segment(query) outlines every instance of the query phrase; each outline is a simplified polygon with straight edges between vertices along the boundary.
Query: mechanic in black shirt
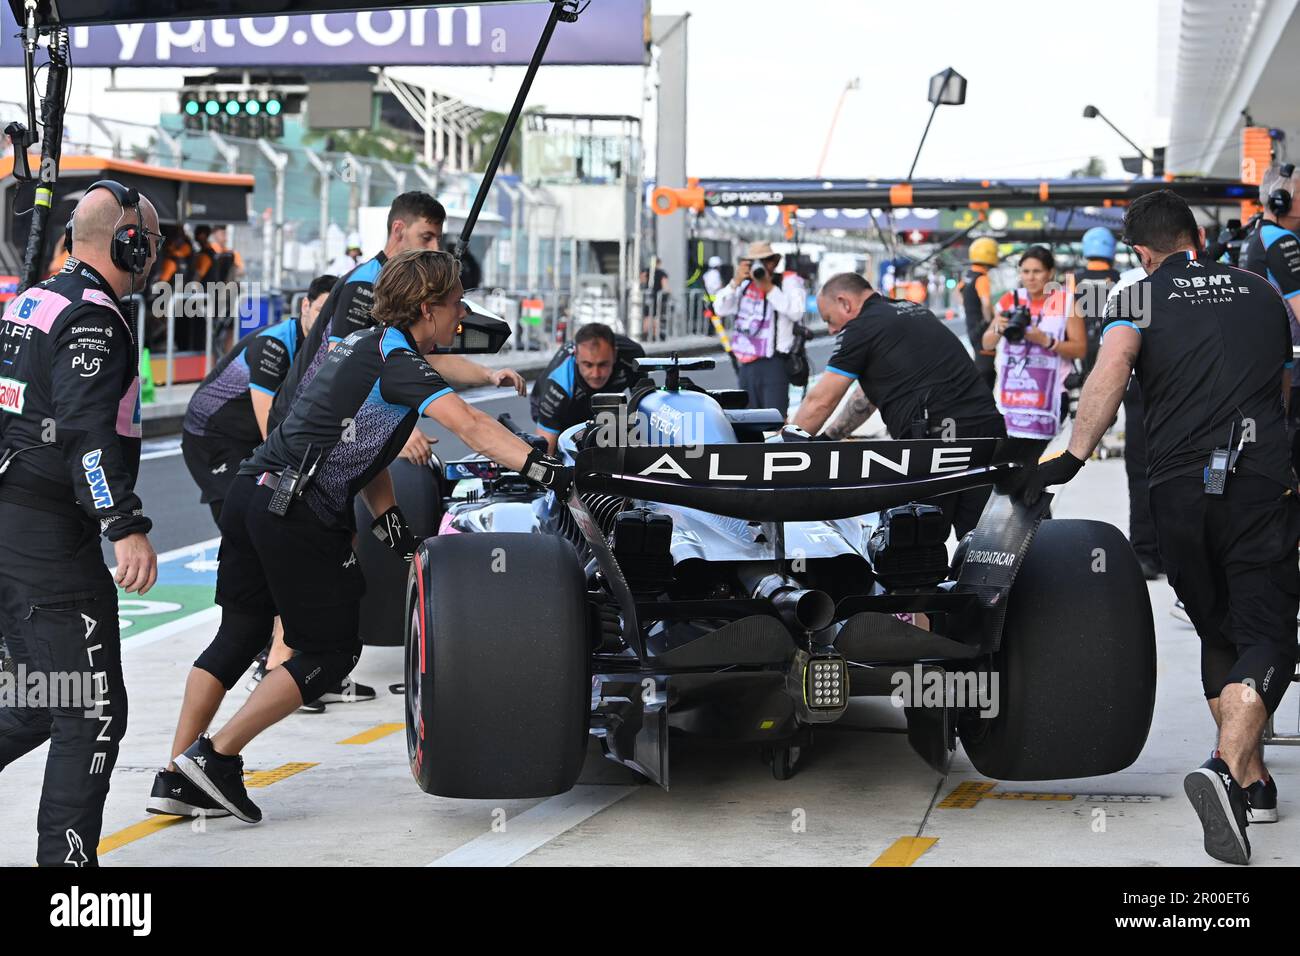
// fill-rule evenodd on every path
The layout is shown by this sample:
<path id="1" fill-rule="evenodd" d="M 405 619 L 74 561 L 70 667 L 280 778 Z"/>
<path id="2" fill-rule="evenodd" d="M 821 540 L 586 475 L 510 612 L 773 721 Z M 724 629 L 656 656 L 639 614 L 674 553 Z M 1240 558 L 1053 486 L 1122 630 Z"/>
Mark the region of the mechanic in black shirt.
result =
<path id="1" fill-rule="evenodd" d="M 554 367 L 535 383 L 530 403 L 538 434 L 547 440 L 549 451 L 554 454 L 559 434 L 571 426 L 587 422 L 592 417 L 591 397 L 599 392 L 619 392 L 629 387 L 637 379 L 637 368 L 625 349 L 620 352 L 614 331 L 603 323 L 591 323 L 581 327 Z M 641 352 L 639 347 L 627 339 L 628 345 Z"/>
<path id="2" fill-rule="evenodd" d="M 353 501 L 360 494 L 374 518 L 371 531 L 396 552 L 410 557 L 417 545 L 396 504 L 387 470 L 422 414 L 448 428 L 470 447 L 564 496 L 573 473 L 458 397 L 423 356 L 436 347 L 450 345 L 466 312 L 457 261 L 447 253 L 413 250 L 397 255 L 385 265 L 374 288 L 374 315 L 380 326 L 352 333 L 329 354 L 317 376 L 285 420 L 240 468 L 222 515 L 223 541 L 216 596 L 223 614 L 218 634 L 191 669 L 172 751 L 174 766 L 193 786 L 180 796 L 197 810 L 212 802 L 248 823 L 262 817 L 243 789 L 241 752 L 254 737 L 349 674 L 361 650 L 358 629 L 363 580 L 353 549 Z M 283 665 L 269 671 L 240 710 L 211 739 L 205 733 L 225 695 L 267 642 L 276 613 L 283 619 L 286 643 L 298 653 Z M 303 494 L 291 497 L 283 514 L 270 511 L 291 468 L 308 477 Z"/>
<path id="3" fill-rule="evenodd" d="M 108 180 L 89 186 L 74 211 L 64 243 L 71 253 L 59 273 L 20 294 L 9 305 L 0 324 L 0 535 L 5 556 L 0 565 L 0 629 L 15 660 L 32 674 L 48 674 L 53 695 L 56 673 L 77 675 L 77 700 L 40 699 L 0 708 L 0 768 L 49 741 L 38 821 L 37 861 L 41 865 L 96 865 L 104 803 L 127 719 L 127 699 L 122 677 L 116 583 L 128 592 L 147 593 L 157 577 L 157 559 L 147 536 L 151 525 L 134 490 L 140 459 L 140 385 L 135 325 L 122 315 L 117 301 L 143 288 L 161 238 L 153 205 L 135 191 Z M 100 536 L 112 543 L 117 566 L 116 578 L 105 568 Z"/>
<path id="4" fill-rule="evenodd" d="M 1285 693 L 1296 665 L 1296 621 L 1300 598 L 1300 572 L 1297 568 L 1300 517 L 1285 428 L 1284 401 L 1290 390 L 1291 349 L 1286 308 L 1273 287 L 1254 274 L 1197 257 L 1200 232 L 1188 204 L 1170 190 L 1161 190 L 1134 200 L 1125 217 L 1126 240 L 1134 247 L 1149 277 L 1120 291 L 1109 314 L 1098 361 L 1083 393 L 1068 450 L 1030 473 L 1022 495 L 1033 501 L 1044 486 L 1071 480 L 1114 419 L 1131 371 L 1137 372 L 1145 400 L 1151 503 L 1162 557 L 1170 580 L 1202 641 L 1202 680 L 1209 707 L 1219 729 L 1218 749 L 1208 762 L 1185 778 L 1185 789 L 1204 825 L 1206 852 L 1225 862 L 1248 863 L 1247 817 L 1255 823 L 1276 819 L 1276 788 L 1262 761 L 1261 732 Z M 1215 448 L 1240 452 L 1221 492 L 1212 482 Z"/>
<path id="5" fill-rule="evenodd" d="M 215 522 L 220 523 L 221 507 L 241 462 L 266 438 L 268 414 L 273 401 L 301 344 L 314 326 L 322 304 L 337 280 L 337 276 L 323 275 L 314 279 L 301 302 L 300 315 L 246 335 L 220 360 L 191 397 L 182 426 L 182 449 L 185 463 L 200 490 L 202 503 L 210 506 Z"/>
<path id="6" fill-rule="evenodd" d="M 387 221 L 387 239 L 385 247 L 376 256 L 363 262 L 336 283 L 321 310 L 318 322 L 304 341 L 271 407 L 268 425 L 272 430 L 286 418 L 320 369 L 330 348 L 355 331 L 372 327 L 373 285 L 389 258 L 406 250 L 437 250 L 441 248 L 446 212 L 442 204 L 427 192 L 412 191 L 398 195 L 390 206 Z M 479 385 L 510 385 L 522 396 L 526 387 L 522 376 L 510 369 L 490 370 L 460 355 L 431 356 L 431 362 L 446 379 L 460 387 Z M 431 455 L 431 440 L 417 427 L 411 432 L 399 456 L 413 463 L 427 465 Z"/>
<path id="7" fill-rule="evenodd" d="M 840 273 L 824 283 L 818 298 L 818 307 L 831 332 L 838 335 L 838 343 L 825 372 L 800 404 L 792 425 L 810 434 L 817 434 L 855 380 L 860 384 L 869 404 L 879 409 L 890 436 L 896 439 L 939 437 L 947 438 L 1006 437 L 1003 419 L 962 344 L 933 313 L 918 304 L 887 299 L 876 293 L 868 281 L 855 273 Z M 991 490 L 986 486 L 936 498 L 960 539 L 977 524 Z"/>

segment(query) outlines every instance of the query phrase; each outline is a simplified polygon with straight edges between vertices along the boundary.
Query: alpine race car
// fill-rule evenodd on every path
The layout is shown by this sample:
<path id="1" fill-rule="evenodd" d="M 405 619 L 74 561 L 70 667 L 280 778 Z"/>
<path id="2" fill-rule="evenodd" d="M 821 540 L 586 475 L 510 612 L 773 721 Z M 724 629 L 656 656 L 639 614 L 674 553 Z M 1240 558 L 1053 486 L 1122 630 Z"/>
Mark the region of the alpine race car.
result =
<path id="1" fill-rule="evenodd" d="M 423 541 L 410 567 L 405 596 L 406 733 L 412 774 L 425 792 L 466 799 L 557 795 L 575 786 L 593 735 L 607 756 L 667 788 L 670 734 L 685 733 L 759 746 L 779 779 L 794 773 L 816 727 L 842 719 L 853 697 L 894 694 L 904 706 L 910 743 L 927 762 L 942 767 L 959 740 L 979 773 L 1001 780 L 1074 778 L 1113 773 L 1134 762 L 1146 741 L 1154 704 L 1156 643 L 1147 589 L 1133 551 L 1117 528 L 1097 521 L 1045 519 L 1051 495 L 1031 508 L 999 491 L 1020 469 L 1005 439 L 773 443 L 763 437 L 783 425 L 778 412 L 743 408 L 744 392 L 700 389 L 681 373 L 712 366 L 712 360 L 641 359 L 647 377 L 627 393 L 595 396 L 592 420 L 560 435 L 559 452 L 575 469 L 575 485 L 564 501 L 483 458 L 447 463 L 439 533 Z M 949 558 L 941 510 L 921 501 L 986 484 L 995 488 L 978 525 Z M 906 683 L 992 689 L 992 695 L 904 695 Z"/>

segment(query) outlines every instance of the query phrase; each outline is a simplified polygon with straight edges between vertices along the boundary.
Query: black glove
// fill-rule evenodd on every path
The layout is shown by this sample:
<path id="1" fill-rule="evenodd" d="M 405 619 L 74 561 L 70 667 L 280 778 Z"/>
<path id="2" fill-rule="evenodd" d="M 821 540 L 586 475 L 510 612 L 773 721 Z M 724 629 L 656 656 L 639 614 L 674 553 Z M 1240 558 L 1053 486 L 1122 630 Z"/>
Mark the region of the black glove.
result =
<path id="1" fill-rule="evenodd" d="M 1037 504 L 1046 487 L 1063 484 L 1074 478 L 1085 463 L 1065 450 L 1059 454 L 1031 465 L 1027 469 L 1023 479 L 1010 491 L 1011 495 L 1029 506 Z"/>
<path id="2" fill-rule="evenodd" d="M 552 491 L 560 498 L 564 498 L 573 481 L 573 468 L 564 465 L 558 460 L 534 448 L 529 454 L 521 471 L 523 476 Z"/>
<path id="3" fill-rule="evenodd" d="M 389 548 L 408 561 L 413 557 L 417 547 L 417 543 L 404 516 L 398 507 L 395 505 L 374 520 L 371 527 L 372 533 Z"/>

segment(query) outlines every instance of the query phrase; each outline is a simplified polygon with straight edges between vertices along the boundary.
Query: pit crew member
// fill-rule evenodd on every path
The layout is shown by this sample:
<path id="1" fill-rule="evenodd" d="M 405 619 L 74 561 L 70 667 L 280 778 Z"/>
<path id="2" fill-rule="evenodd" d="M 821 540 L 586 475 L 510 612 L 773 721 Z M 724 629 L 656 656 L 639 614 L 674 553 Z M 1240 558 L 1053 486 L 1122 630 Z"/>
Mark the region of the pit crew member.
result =
<path id="1" fill-rule="evenodd" d="M 0 708 L 0 769 L 49 741 L 38 819 L 37 862 L 41 865 L 96 866 L 103 808 L 127 719 L 127 696 L 122 677 L 116 585 L 140 595 L 149 591 L 157 576 L 157 558 L 147 536 L 151 525 L 134 490 L 141 447 L 140 386 L 135 326 L 122 314 L 117 301 L 142 289 L 158 251 L 158 219 L 150 200 L 116 182 L 100 180 L 87 188 L 73 214 L 65 241 L 70 254 L 59 273 L 22 293 L 9 304 L 0 327 L 0 534 L 5 553 L 0 565 L 0 627 L 15 661 L 33 674 L 60 674 L 76 675 L 74 700 L 46 697 Z M 111 541 L 118 570 L 111 576 L 102 556 L 100 537 Z"/>
<path id="2" fill-rule="evenodd" d="M 802 401 L 791 424 L 806 433 L 816 435 L 854 381 L 860 384 L 870 406 L 878 408 L 892 439 L 940 437 L 963 438 L 1006 436 L 1001 416 L 960 341 L 927 308 L 911 302 L 890 300 L 878 294 L 866 279 L 854 273 L 841 273 L 828 280 L 818 295 L 818 309 L 838 342 L 825 372 Z M 976 525 L 991 491 L 986 486 L 936 498 L 960 539 Z"/>
<path id="3" fill-rule="evenodd" d="M 172 751 L 175 768 L 193 785 L 177 796 L 199 811 L 213 804 L 248 823 L 262 818 L 243 787 L 241 752 L 258 734 L 348 675 L 359 656 L 358 621 L 364 581 L 353 548 L 353 500 L 360 493 L 375 520 L 370 531 L 399 553 L 411 556 L 417 545 L 395 501 L 387 470 L 422 414 L 433 418 L 476 450 L 563 496 L 573 473 L 456 396 L 423 355 L 451 343 L 466 313 L 457 260 L 445 253 L 411 249 L 387 262 L 374 287 L 374 314 L 379 326 L 354 332 L 334 349 L 287 418 L 241 467 L 222 514 L 223 548 L 216 593 L 223 615 L 217 635 L 190 672 Z M 281 667 L 269 671 L 240 710 L 211 738 L 206 732 L 224 696 L 268 640 L 275 615 L 283 618 L 286 643 L 298 653 Z"/>
<path id="4" fill-rule="evenodd" d="M 1296 663 L 1296 621 L 1300 598 L 1300 571 L 1297 567 L 1300 516 L 1287 441 L 1284 404 L 1291 388 L 1291 347 L 1287 311 L 1275 289 L 1253 273 L 1197 257 L 1203 239 L 1186 201 L 1163 189 L 1134 200 L 1125 217 L 1126 242 L 1134 247 L 1149 277 L 1119 292 L 1109 316 L 1097 363 L 1083 393 L 1068 449 L 1027 474 L 1021 497 L 1034 501 L 1043 487 L 1068 481 L 1082 468 L 1119 407 L 1130 373 L 1135 371 L 1143 390 L 1151 503 L 1160 551 L 1170 581 L 1201 638 L 1202 684 L 1218 732 L 1218 746 L 1211 758 L 1185 778 L 1184 788 L 1203 825 L 1206 853 L 1225 862 L 1247 864 L 1251 851 L 1246 825 L 1276 819 L 1277 790 L 1262 760 L 1261 733 L 1289 685 Z"/>

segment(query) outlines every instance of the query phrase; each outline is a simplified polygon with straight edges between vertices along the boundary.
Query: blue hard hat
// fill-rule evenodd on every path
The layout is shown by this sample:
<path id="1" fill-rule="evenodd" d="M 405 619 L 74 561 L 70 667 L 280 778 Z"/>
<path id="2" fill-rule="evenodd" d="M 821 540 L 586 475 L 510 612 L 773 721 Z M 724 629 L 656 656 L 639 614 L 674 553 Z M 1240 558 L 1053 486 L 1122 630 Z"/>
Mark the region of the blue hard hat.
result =
<path id="1" fill-rule="evenodd" d="M 1082 250 L 1085 258 L 1113 260 L 1115 255 L 1116 239 L 1111 231 L 1103 227 L 1094 227 L 1084 233 L 1082 239 Z"/>

